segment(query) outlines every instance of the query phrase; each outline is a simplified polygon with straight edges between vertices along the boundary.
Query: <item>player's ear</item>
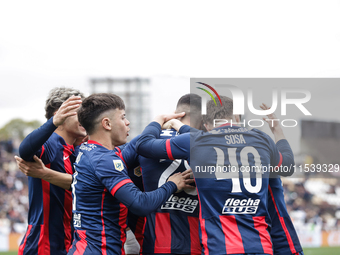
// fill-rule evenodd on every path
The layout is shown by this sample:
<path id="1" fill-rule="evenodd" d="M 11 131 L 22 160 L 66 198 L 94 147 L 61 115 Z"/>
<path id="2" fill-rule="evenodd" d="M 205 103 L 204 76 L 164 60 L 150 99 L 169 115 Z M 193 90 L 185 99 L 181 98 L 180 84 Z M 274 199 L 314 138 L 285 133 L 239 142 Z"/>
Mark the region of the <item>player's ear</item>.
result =
<path id="1" fill-rule="evenodd" d="M 104 129 L 111 131 L 112 127 L 112 124 L 110 119 L 106 117 L 102 119 L 101 122 L 102 125 Z"/>
<path id="2" fill-rule="evenodd" d="M 240 123 L 240 115 L 234 115 L 234 120 L 235 118 L 236 123 Z"/>
<path id="3" fill-rule="evenodd" d="M 207 124 L 203 123 L 203 125 L 207 131 L 210 131 Z"/>

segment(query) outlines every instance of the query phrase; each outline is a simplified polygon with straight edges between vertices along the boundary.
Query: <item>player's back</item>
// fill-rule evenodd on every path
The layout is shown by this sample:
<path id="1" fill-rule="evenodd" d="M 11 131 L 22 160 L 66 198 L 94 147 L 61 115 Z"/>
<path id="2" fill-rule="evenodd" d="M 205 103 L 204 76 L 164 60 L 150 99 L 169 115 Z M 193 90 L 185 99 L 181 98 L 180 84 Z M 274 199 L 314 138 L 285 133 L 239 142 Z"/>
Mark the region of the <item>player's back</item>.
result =
<path id="1" fill-rule="evenodd" d="M 211 254 L 235 254 L 249 253 L 272 254 L 272 245 L 270 235 L 270 218 L 268 217 L 267 206 L 269 166 L 279 165 L 280 155 L 274 143 L 269 136 L 258 130 L 251 130 L 235 126 L 222 126 L 205 133 L 199 132 L 191 136 L 190 164 L 194 173 L 200 200 L 200 219 L 204 252 Z M 267 171 L 263 171 L 262 166 L 267 166 Z"/>
<path id="2" fill-rule="evenodd" d="M 269 186 L 268 209 L 272 223 L 271 235 L 273 244 L 274 252 L 275 255 L 280 255 L 295 254 L 302 251 L 302 248 L 297 234 L 291 219 L 288 213 L 284 199 L 284 191 L 282 186 L 282 182 L 279 176 L 269 178 Z"/>
<path id="3" fill-rule="evenodd" d="M 71 245 L 73 232 L 72 221 L 72 197 L 70 192 L 38 178 L 28 177 L 29 196 L 28 229 L 19 248 L 19 254 L 66 254 Z M 72 165 L 75 160 L 75 156 L 73 152 L 73 146 L 67 145 L 63 138 L 54 132 L 50 137 L 36 154 L 40 157 L 46 166 L 54 170 L 64 173 L 73 174 L 73 170 Z"/>
<path id="4" fill-rule="evenodd" d="M 141 250 L 143 254 L 165 253 L 166 254 L 201 254 L 201 246 L 199 241 L 198 228 L 198 210 L 199 204 L 196 190 L 186 190 L 179 193 L 174 194 L 155 212 L 148 215 L 146 221 L 144 232 L 144 238 Z M 155 190 L 166 182 L 169 176 L 175 173 L 184 171 L 189 168 L 188 163 L 184 160 L 155 159 L 147 158 L 140 156 L 140 165 L 142 169 L 142 173 L 145 191 L 150 191 Z M 167 140 L 177 135 L 176 130 L 163 130 L 160 134 L 161 139 Z"/>
<path id="5" fill-rule="evenodd" d="M 126 169 L 122 160 L 117 156 L 113 150 L 109 150 L 94 141 L 89 141 L 81 146 L 75 165 L 75 172 L 72 186 L 75 239 L 69 254 L 76 254 L 76 250 L 85 254 L 121 254 L 125 240 L 125 236 L 127 208 L 114 197 L 115 192 L 124 184 L 131 181 L 127 176 Z"/>

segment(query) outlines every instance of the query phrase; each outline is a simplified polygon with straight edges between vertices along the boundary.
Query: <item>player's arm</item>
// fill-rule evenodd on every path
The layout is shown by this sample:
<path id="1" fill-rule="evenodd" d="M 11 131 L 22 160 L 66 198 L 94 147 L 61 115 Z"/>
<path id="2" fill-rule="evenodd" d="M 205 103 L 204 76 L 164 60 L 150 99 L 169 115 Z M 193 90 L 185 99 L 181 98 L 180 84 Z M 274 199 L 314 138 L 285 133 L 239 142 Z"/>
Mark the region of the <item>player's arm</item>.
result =
<path id="1" fill-rule="evenodd" d="M 40 127 L 31 133 L 24 139 L 20 145 L 19 149 L 19 153 L 22 158 L 27 161 L 34 161 L 33 158 L 34 155 L 41 154 L 42 147 L 49 138 L 57 128 L 60 125 L 64 122 L 67 117 L 72 116 L 78 114 L 74 110 L 78 108 L 81 102 L 80 97 L 78 96 L 73 96 L 64 102 L 53 117 Z"/>
<path id="2" fill-rule="evenodd" d="M 134 137 L 131 141 L 121 148 L 117 147 L 117 151 L 119 152 L 115 153 L 121 158 L 122 158 L 128 168 L 128 169 L 132 169 L 137 166 L 139 166 L 139 160 L 138 155 L 136 151 L 136 143 L 140 136 L 139 135 L 135 137 Z"/>
<path id="3" fill-rule="evenodd" d="M 263 119 L 268 123 L 271 130 L 274 136 L 275 142 L 276 142 L 276 146 L 271 146 L 276 148 L 273 148 L 273 154 L 274 152 L 273 158 L 277 158 L 278 162 L 277 166 L 287 166 L 289 171 L 286 172 L 282 171 L 274 172 L 280 175 L 285 176 L 289 176 L 293 174 L 294 172 L 294 167 L 293 167 L 295 164 L 294 159 L 294 155 L 290 146 L 284 135 L 284 134 L 279 122 L 278 122 L 274 113 L 267 115 L 268 119 Z M 260 107 L 264 110 L 266 110 L 270 109 L 267 105 L 263 103 Z"/>
<path id="4" fill-rule="evenodd" d="M 162 129 L 173 129 L 177 130 L 179 134 L 187 133 L 192 131 L 193 132 L 199 131 L 197 129 L 193 128 L 192 128 L 188 125 L 183 124 L 180 120 L 176 119 L 172 119 L 166 122 L 162 125 Z"/>
<path id="5" fill-rule="evenodd" d="M 72 181 L 72 175 L 66 173 L 62 173 L 45 167 L 44 163 L 36 156 L 34 156 L 34 158 L 35 162 L 28 162 L 17 156 L 15 156 L 16 161 L 19 168 L 26 176 L 30 176 L 35 178 L 39 178 L 44 180 L 50 183 L 60 187 L 67 190 L 70 190 Z"/>
<path id="6" fill-rule="evenodd" d="M 190 133 L 186 133 L 169 139 L 159 139 L 161 131 L 161 126 L 158 122 L 154 121 L 149 124 L 144 130 L 141 135 L 136 144 L 136 152 L 141 155 L 146 157 L 160 159 L 172 159 L 170 160 L 179 159 L 187 159 L 189 155 L 190 151 Z"/>
<path id="7" fill-rule="evenodd" d="M 111 194 L 121 202 L 133 213 L 140 216 L 144 216 L 155 210 L 163 204 L 170 196 L 174 192 L 179 189 L 188 188 L 193 187 L 189 185 L 193 181 L 189 179 L 190 175 L 190 171 L 186 171 L 182 173 L 179 173 L 169 177 L 168 182 L 163 185 L 159 188 L 153 191 L 145 192 L 140 191 L 132 182 L 125 172 L 123 164 L 120 160 L 113 160 L 112 155 L 103 155 L 95 167 L 95 174 L 99 181 L 109 190 Z"/>
<path id="8" fill-rule="evenodd" d="M 119 188 L 113 195 L 120 201 L 133 213 L 140 216 L 145 216 L 156 210 L 171 196 L 171 194 L 178 190 L 181 190 L 185 188 L 194 188 L 188 184 L 192 182 L 192 180 L 188 179 L 190 176 L 191 170 L 187 170 L 182 173 L 177 173 L 169 177 L 168 181 L 156 190 L 148 192 L 143 192 L 138 189 L 133 183 L 128 183 Z"/>

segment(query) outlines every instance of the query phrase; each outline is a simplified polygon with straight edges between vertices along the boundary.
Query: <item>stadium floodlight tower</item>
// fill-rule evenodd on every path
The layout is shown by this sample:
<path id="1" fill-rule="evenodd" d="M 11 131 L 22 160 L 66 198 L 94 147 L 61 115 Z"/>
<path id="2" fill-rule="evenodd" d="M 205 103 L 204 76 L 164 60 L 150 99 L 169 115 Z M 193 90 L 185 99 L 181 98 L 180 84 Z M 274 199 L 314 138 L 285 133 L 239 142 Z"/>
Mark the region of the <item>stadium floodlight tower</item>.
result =
<path id="1" fill-rule="evenodd" d="M 130 129 L 128 140 L 130 140 L 134 137 L 142 132 L 144 128 L 149 122 L 151 117 L 150 108 L 150 80 L 145 78 L 135 78 L 90 78 L 91 93 L 113 93 L 119 96 L 124 100 L 125 104 L 126 117 L 130 122 Z"/>

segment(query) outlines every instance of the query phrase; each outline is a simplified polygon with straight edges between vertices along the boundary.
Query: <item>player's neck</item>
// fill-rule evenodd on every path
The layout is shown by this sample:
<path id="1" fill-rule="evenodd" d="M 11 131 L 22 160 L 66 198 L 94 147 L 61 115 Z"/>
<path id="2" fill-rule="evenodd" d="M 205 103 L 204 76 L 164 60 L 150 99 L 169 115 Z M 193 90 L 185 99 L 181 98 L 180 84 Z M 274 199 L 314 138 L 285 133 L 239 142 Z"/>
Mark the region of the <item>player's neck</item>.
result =
<path id="1" fill-rule="evenodd" d="M 108 136 L 104 134 L 98 133 L 96 133 L 89 136 L 89 140 L 92 140 L 97 142 L 101 144 L 101 145 L 109 150 L 113 150 L 115 148 L 112 144 L 111 142 L 111 138 Z"/>
<path id="2" fill-rule="evenodd" d="M 56 133 L 63 138 L 65 142 L 69 145 L 73 145 L 75 143 L 76 139 L 76 137 L 75 137 L 68 132 L 64 130 L 57 129 L 55 132 Z"/>

